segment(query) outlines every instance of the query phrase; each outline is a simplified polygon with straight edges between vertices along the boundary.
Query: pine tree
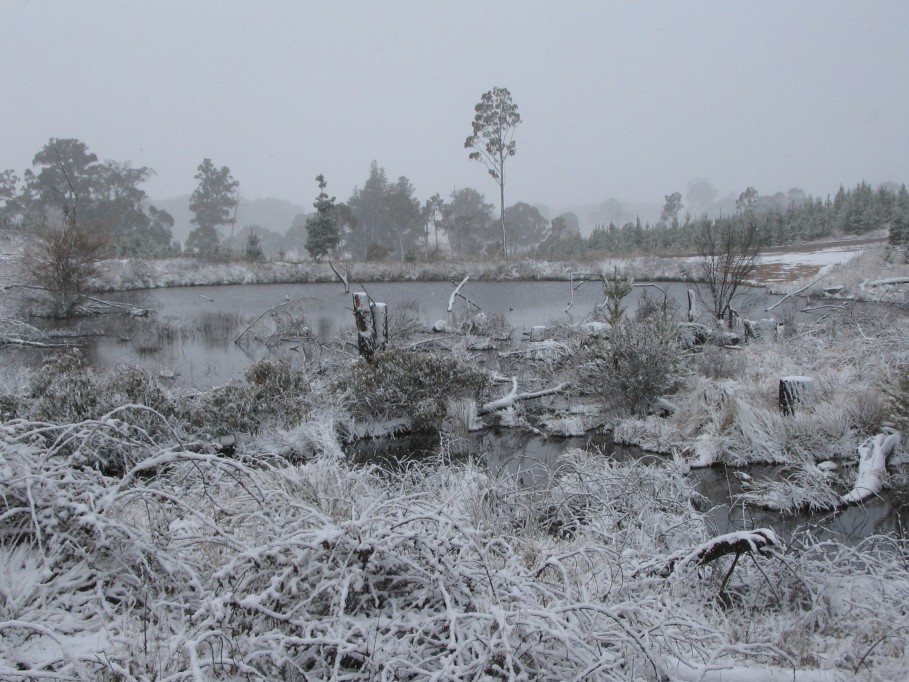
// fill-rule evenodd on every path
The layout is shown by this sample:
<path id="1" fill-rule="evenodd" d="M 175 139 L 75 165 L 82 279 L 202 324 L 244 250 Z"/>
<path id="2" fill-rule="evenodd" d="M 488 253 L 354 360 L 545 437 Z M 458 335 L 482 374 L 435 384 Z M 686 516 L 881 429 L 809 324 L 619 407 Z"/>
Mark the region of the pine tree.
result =
<path id="1" fill-rule="evenodd" d="M 247 261 L 260 261 L 264 260 L 264 254 L 259 236 L 252 230 L 247 237 L 244 252 L 244 256 Z"/>
<path id="2" fill-rule="evenodd" d="M 326 181 L 321 173 L 316 179 L 319 184 L 320 193 L 313 205 L 316 209 L 316 213 L 308 217 L 306 222 L 307 234 L 306 249 L 314 259 L 318 261 L 339 245 L 340 238 L 337 217 L 335 210 L 335 197 L 330 197 L 325 193 Z"/>
<path id="3" fill-rule="evenodd" d="M 889 234 L 889 240 L 892 245 L 909 247 L 909 192 L 903 184 L 897 194 L 892 217 Z M 909 248 L 907 248 L 906 255 L 907 262 L 909 262 Z"/>

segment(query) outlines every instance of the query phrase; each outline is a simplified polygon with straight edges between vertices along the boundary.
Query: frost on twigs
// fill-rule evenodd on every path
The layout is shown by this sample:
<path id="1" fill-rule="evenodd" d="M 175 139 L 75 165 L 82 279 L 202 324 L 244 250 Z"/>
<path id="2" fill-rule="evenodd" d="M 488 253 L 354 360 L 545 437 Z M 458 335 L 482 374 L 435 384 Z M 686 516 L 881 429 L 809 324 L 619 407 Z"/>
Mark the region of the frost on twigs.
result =
<path id="1" fill-rule="evenodd" d="M 350 467 L 331 453 L 328 434 L 311 430 L 286 437 L 326 442 L 325 454 L 299 467 L 271 458 L 242 462 L 152 439 L 136 429 L 113 431 L 103 422 L 55 425 L 21 420 L 1 424 L 0 435 L 0 678 L 112 680 L 323 679 L 511 679 L 660 680 L 683 670 L 751 672 L 753 680 L 772 669 L 870 671 L 881 679 L 904 679 L 908 671 L 905 640 L 892 630 L 909 595 L 897 552 L 829 548 L 797 554 L 785 562 L 740 563 L 725 587 L 732 598 L 721 615 L 714 606 L 719 561 L 701 565 L 699 576 L 677 571 L 671 582 L 639 571 L 655 559 L 700 563 L 712 552 L 703 516 L 692 507 L 692 484 L 674 468 L 615 463 L 598 453 L 574 450 L 564 454 L 546 483 L 530 491 L 508 477 L 495 478 L 475 465 L 416 467 L 397 473 Z M 129 470 L 116 477 L 82 464 L 81 455 L 103 429 L 131 454 Z M 748 644 L 736 643 L 747 628 Z"/>

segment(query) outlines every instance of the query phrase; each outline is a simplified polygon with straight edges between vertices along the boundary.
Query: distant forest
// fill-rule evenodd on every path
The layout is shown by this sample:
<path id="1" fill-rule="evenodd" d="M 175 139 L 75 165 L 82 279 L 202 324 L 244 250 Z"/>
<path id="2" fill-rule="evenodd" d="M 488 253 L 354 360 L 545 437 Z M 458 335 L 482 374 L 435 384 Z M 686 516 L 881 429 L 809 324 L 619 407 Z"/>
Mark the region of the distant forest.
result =
<path id="1" fill-rule="evenodd" d="M 0 171 L 0 228 L 26 233 L 66 226 L 90 232 L 103 240 L 109 256 L 158 257 L 181 255 L 225 259 L 301 259 L 331 257 L 364 260 L 424 260 L 442 257 L 493 258 L 500 252 L 499 212 L 480 191 L 467 187 L 419 201 L 407 177 L 389 180 L 383 168 L 373 161 L 363 187 L 355 187 L 346 201 L 338 202 L 327 189 L 331 180 L 318 176 L 319 195 L 311 213 L 298 212 L 282 230 L 238 220 L 239 184 L 228 168 L 203 159 L 196 176 L 198 185 L 184 208 L 193 227 L 184 242 L 174 240 L 174 216 L 151 204 L 141 185 L 154 173 L 151 169 L 112 161 L 102 162 L 78 139 L 52 139 L 34 156 L 33 165 L 19 176 L 12 170 Z M 570 211 L 550 218 L 537 207 L 521 202 L 505 207 L 510 255 L 528 258 L 555 259 L 659 253 L 697 252 L 699 239 L 709 225 L 728 223 L 734 227 L 756 225 L 763 247 L 888 230 L 893 245 L 909 244 L 909 193 L 905 187 L 890 183 L 874 188 L 863 182 L 850 189 L 840 187 L 833 197 L 814 198 L 797 189 L 765 196 L 750 187 L 740 194 L 733 210 L 713 215 L 684 213 L 681 193 L 667 194 L 660 219 L 654 223 L 639 220 L 597 225 L 588 236 L 582 235 L 578 216 Z M 687 200 L 695 206 L 707 206 L 694 200 L 690 191 Z"/>

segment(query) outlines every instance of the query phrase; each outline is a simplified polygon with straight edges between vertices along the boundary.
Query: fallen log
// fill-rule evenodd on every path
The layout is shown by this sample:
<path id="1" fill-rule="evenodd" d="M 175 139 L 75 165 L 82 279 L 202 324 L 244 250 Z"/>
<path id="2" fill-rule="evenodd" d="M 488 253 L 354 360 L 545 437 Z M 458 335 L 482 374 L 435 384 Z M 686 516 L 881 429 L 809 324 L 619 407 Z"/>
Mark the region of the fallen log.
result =
<path id="1" fill-rule="evenodd" d="M 874 287 L 891 285 L 896 284 L 905 284 L 909 283 L 909 277 L 897 277 L 893 278 L 885 279 L 869 282 L 864 283 L 864 287 Z"/>
<path id="2" fill-rule="evenodd" d="M 859 457 L 859 466 L 855 482 L 851 491 L 842 496 L 841 500 L 844 505 L 857 504 L 877 494 L 882 489 L 886 473 L 887 458 L 900 442 L 900 433 L 896 433 L 880 434 L 867 439 L 858 449 Z"/>
<path id="3" fill-rule="evenodd" d="M 770 548 L 780 544 L 775 532 L 767 527 L 749 531 L 737 531 L 715 537 L 689 550 L 682 550 L 656 562 L 650 563 L 638 570 L 635 574 L 658 574 L 663 577 L 667 577 L 677 570 L 687 567 L 703 566 L 727 555 L 733 554 L 737 557 L 744 553 L 764 553 Z"/>
<path id="4" fill-rule="evenodd" d="M 479 409 L 479 414 L 484 414 L 513 406 L 516 402 L 526 400 L 533 399 L 560 392 L 569 386 L 568 382 L 564 382 L 555 387 L 532 392 L 518 393 L 517 388 L 517 377 L 511 377 L 512 389 L 503 397 L 485 404 Z"/>
<path id="5" fill-rule="evenodd" d="M 809 284 L 803 287 L 796 291 L 790 293 L 786 295 L 778 301 L 764 310 L 768 312 L 772 310 L 778 306 L 789 298 L 802 292 L 808 289 L 816 284 L 826 277 L 826 275 L 823 275 Z"/>

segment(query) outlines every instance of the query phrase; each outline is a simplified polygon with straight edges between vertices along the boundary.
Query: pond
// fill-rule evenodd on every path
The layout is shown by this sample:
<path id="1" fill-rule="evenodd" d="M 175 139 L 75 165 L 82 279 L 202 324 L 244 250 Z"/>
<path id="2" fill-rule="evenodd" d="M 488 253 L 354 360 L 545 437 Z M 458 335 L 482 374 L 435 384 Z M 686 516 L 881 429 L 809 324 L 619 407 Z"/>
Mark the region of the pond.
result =
<path id="1" fill-rule="evenodd" d="M 294 342 L 268 345 L 260 341 L 237 345 L 234 340 L 261 316 L 256 327 L 279 319 L 295 331 L 324 342 L 340 334 L 353 340 L 354 325 L 351 298 L 339 283 L 184 287 L 122 292 L 105 295 L 108 300 L 144 307 L 153 312 L 148 318 L 108 315 L 68 322 L 62 327 L 94 335 L 81 338 L 88 361 L 96 366 L 137 365 L 187 386 L 211 386 L 239 377 L 251 363 L 267 355 L 281 355 L 295 362 L 301 359 Z M 565 281 L 504 282 L 468 281 L 454 307 L 462 315 L 466 308 L 511 326 L 516 338 L 538 325 L 578 323 L 590 317 L 604 300 L 601 282 L 572 283 Z M 367 291 L 373 300 L 387 303 L 392 323 L 404 313 L 419 320 L 426 328 L 447 317 L 447 307 L 456 282 L 385 282 L 381 283 L 352 283 L 350 289 Z M 677 282 L 636 286 L 625 301 L 632 312 L 644 296 L 662 302 L 663 291 L 674 306 L 687 305 L 687 290 L 693 286 Z M 738 304 L 744 316 L 767 317 L 763 309 L 770 300 L 763 289 L 748 289 Z M 35 364 L 42 360 L 42 353 L 29 349 L 0 349 L 8 365 Z M 37 320 L 32 323 L 45 329 L 61 327 L 57 321 Z"/>
<path id="2" fill-rule="evenodd" d="M 150 317 L 104 316 L 76 321 L 68 328 L 86 333 L 98 332 L 83 338 L 86 356 L 95 366 L 138 365 L 182 385 L 201 387 L 220 384 L 240 376 L 252 362 L 266 355 L 279 355 L 303 361 L 293 341 L 270 345 L 259 341 L 237 345 L 234 340 L 261 317 L 267 320 L 281 316 L 288 327 L 324 342 L 339 335 L 354 339 L 351 298 L 338 283 L 328 284 L 211 286 L 132 291 L 106 295 L 107 299 L 151 309 Z M 854 541 L 876 532 L 901 531 L 909 504 L 889 493 L 860 507 L 823 515 L 784 515 L 734 503 L 742 483 L 729 469 L 718 467 L 692 472 L 702 494 L 709 500 L 710 518 L 719 532 L 766 526 L 774 527 L 785 538 L 806 525 L 816 525 L 820 536 Z M 591 317 L 603 300 L 602 283 L 594 283 L 545 282 L 468 282 L 461 291 L 470 303 L 458 298 L 456 307 L 462 314 L 466 307 L 500 319 L 512 328 L 516 340 L 536 325 L 573 324 Z M 566 448 L 596 446 L 606 454 L 659 465 L 665 459 L 635 448 L 615 446 L 607 434 L 594 434 L 582 438 L 550 439 L 508 430 L 473 434 L 472 451 L 481 452 L 493 472 L 520 477 L 525 485 L 533 486 L 547 479 L 551 467 Z M 403 312 L 419 320 L 427 328 L 447 316 L 446 309 L 456 282 L 352 283 L 352 290 L 366 290 L 374 300 L 387 303 L 392 317 Z M 658 283 L 654 286 L 637 286 L 625 301 L 632 312 L 644 295 L 661 301 L 664 291 L 677 308 L 687 302 L 687 283 Z M 409 458 L 419 449 L 406 440 L 365 442 L 352 454 L 353 458 Z M 763 310 L 778 299 L 759 289 L 749 289 L 737 304 L 743 315 L 755 319 L 770 316 Z M 10 347 L 0 350 L 0 357 L 7 366 L 39 364 L 46 353 L 34 349 Z M 752 476 L 773 475 L 773 470 L 750 469 Z M 58 323 L 40 319 L 34 323 L 51 329 Z"/>

